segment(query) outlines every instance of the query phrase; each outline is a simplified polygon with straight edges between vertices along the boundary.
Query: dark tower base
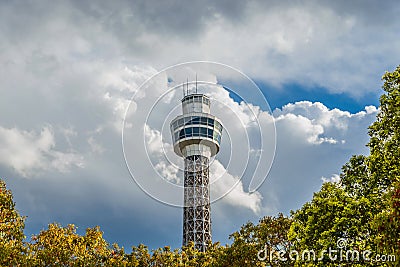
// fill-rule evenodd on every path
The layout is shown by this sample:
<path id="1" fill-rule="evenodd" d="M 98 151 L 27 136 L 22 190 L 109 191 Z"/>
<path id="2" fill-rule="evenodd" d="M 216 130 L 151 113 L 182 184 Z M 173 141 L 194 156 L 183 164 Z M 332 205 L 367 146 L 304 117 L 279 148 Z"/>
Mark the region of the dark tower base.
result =
<path id="1" fill-rule="evenodd" d="M 185 204 L 183 218 L 183 245 L 187 245 L 190 241 L 194 242 L 195 248 L 200 251 L 205 251 L 208 242 L 211 242 L 211 228 L 209 186 L 209 158 L 199 155 L 192 156 L 185 157 L 184 186 L 184 202 Z"/>

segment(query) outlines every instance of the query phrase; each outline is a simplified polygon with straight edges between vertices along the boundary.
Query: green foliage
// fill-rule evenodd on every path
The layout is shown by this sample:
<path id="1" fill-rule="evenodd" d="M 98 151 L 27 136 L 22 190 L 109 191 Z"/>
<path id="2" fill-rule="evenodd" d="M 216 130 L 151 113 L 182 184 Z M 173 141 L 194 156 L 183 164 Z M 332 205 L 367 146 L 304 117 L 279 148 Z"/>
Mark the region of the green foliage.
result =
<path id="1" fill-rule="evenodd" d="M 363 196 L 356 198 L 350 197 L 340 184 L 332 183 L 324 183 L 320 191 L 314 194 L 312 201 L 304 205 L 301 209 L 294 213 L 293 220 L 289 233 L 289 238 L 295 243 L 294 247 L 298 251 L 302 252 L 308 250 L 312 250 L 316 252 L 316 257 L 324 259 L 311 263 L 306 259 L 310 266 L 337 266 L 338 263 L 330 259 L 327 253 L 323 255 L 321 251 L 338 248 L 337 242 L 341 239 L 346 240 L 348 249 L 362 251 L 369 250 L 373 251 L 374 246 L 373 241 L 369 238 L 372 234 L 372 229 L 368 222 L 374 217 L 370 211 L 373 204 L 370 199 Z M 300 258 L 299 267 L 304 264 Z M 364 262 L 361 266 L 371 266 Z"/>
<path id="2" fill-rule="evenodd" d="M 150 265 L 151 257 L 150 253 L 149 253 L 148 249 L 145 245 L 141 244 L 137 247 L 133 246 L 132 248 L 132 252 L 129 256 L 129 261 L 130 259 L 131 266 L 138 267 L 143 267 L 148 266 Z"/>
<path id="3" fill-rule="evenodd" d="M 383 89 L 387 92 L 380 98 L 380 110 L 377 116 L 377 120 L 369 127 L 370 140 L 368 144 L 370 151 L 370 156 L 353 156 L 348 163 L 343 166 L 340 183 L 336 184 L 330 183 L 325 183 L 319 192 L 315 193 L 311 202 L 306 204 L 299 210 L 293 213 L 293 223 L 289 232 L 290 239 L 295 243 L 295 247 L 301 250 L 308 249 L 314 249 L 318 251 L 329 248 L 337 248 L 336 242 L 341 238 L 347 239 L 348 248 L 360 251 L 369 250 L 376 254 L 396 255 L 397 263 L 385 263 L 389 266 L 398 264 L 400 259 L 400 235 L 399 231 L 400 205 L 399 197 L 400 193 L 399 181 L 400 173 L 400 66 L 393 73 L 386 73 L 383 77 L 384 82 Z M 310 266 L 334 266 L 338 264 L 328 260 L 324 262 L 313 262 L 307 264 Z M 360 266 L 376 266 L 377 262 L 359 262 Z"/>
<path id="4" fill-rule="evenodd" d="M 103 238 L 99 227 L 92 228 L 88 228 L 85 235 L 81 236 L 76 233 L 76 227 L 71 224 L 66 227 L 63 227 L 58 224 L 50 224 L 47 230 L 43 230 L 36 236 L 31 237 L 33 242 L 29 245 L 29 251 L 30 263 L 35 266 L 70 266 L 74 265 L 79 266 L 103 266 L 112 258 L 115 251 L 111 251 L 107 243 Z"/>
<path id="5" fill-rule="evenodd" d="M 384 190 L 392 185 L 394 181 L 398 180 L 400 176 L 400 166 L 399 162 L 400 156 L 400 91 L 400 66 L 393 72 L 387 72 L 382 78 L 384 81 L 383 89 L 387 92 L 380 99 L 380 111 L 375 122 L 370 127 L 369 133 L 371 137 L 369 144 L 371 154 L 370 157 L 369 165 L 372 175 L 372 181 L 376 183 L 378 187 Z"/>
<path id="6" fill-rule="evenodd" d="M 382 195 L 382 208 L 373 221 L 373 225 L 378 232 L 375 240 L 379 247 L 381 253 L 392 253 L 398 256 L 398 262 L 400 265 L 400 66 L 393 72 L 387 72 L 382 78 L 384 82 L 383 88 L 387 94 L 382 95 L 380 99 L 380 111 L 376 121 L 371 126 L 369 132 L 371 139 L 368 145 L 371 151 L 369 166 L 372 174 L 371 178 L 377 185 L 377 193 Z"/>
<path id="7" fill-rule="evenodd" d="M 15 205 L 11 191 L 7 189 L 4 181 L 0 180 L 0 266 L 12 265 L 16 265 L 20 264 L 24 262 L 25 249 L 23 244 L 23 240 L 25 237 L 23 232 L 24 228 L 24 217 L 21 217 L 17 210 L 15 209 Z"/>
<path id="8" fill-rule="evenodd" d="M 260 251 L 265 250 L 269 256 L 271 251 L 282 251 L 286 257 L 292 243 L 288 239 L 287 234 L 291 224 L 291 219 L 280 214 L 276 217 L 267 216 L 261 219 L 257 225 L 250 222 L 243 226 L 241 228 L 238 232 L 233 233 L 230 237 L 233 241 L 232 245 L 227 247 L 221 258 L 220 266 L 267 266 L 267 264 L 271 266 L 292 266 L 290 263 L 267 257 L 265 260 L 259 260 L 258 257 Z"/>

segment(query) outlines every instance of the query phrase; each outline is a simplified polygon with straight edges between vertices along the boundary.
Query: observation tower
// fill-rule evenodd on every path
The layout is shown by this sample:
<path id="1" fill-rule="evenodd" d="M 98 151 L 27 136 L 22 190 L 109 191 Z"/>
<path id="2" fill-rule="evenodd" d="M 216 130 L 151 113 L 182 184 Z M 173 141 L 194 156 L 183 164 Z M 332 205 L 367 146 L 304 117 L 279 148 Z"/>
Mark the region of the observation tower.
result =
<path id="1" fill-rule="evenodd" d="M 211 225 L 209 175 L 209 166 L 210 158 L 216 155 L 219 151 L 222 132 L 223 128 L 219 119 L 210 114 L 210 98 L 204 94 L 197 93 L 197 80 L 196 82 L 195 93 L 189 93 L 188 83 L 186 93 L 181 101 L 183 114 L 177 117 L 171 122 L 170 126 L 174 147 L 174 152 L 179 156 L 184 158 L 184 199 L 183 222 L 183 245 L 187 245 L 190 241 L 194 242 L 195 248 L 200 251 L 205 251 L 208 242 L 211 242 Z"/>

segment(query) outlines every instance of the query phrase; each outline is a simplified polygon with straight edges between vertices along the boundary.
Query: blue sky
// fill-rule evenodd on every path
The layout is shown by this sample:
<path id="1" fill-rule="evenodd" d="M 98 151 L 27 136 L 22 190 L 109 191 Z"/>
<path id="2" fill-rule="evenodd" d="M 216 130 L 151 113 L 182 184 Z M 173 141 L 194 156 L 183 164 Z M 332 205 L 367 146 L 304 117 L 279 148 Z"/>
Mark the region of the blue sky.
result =
<path id="1" fill-rule="evenodd" d="M 379 106 L 379 96 L 384 92 L 378 89 L 374 92 L 368 93 L 359 97 L 355 98 L 347 93 L 336 93 L 332 94 L 327 92 L 326 88 L 320 87 L 314 87 L 310 88 L 295 84 L 290 84 L 284 85 L 284 90 L 276 92 L 276 88 L 272 88 L 260 81 L 259 84 L 260 88 L 268 99 L 272 110 L 273 109 L 278 108 L 290 102 L 291 103 L 299 101 L 306 100 L 313 102 L 322 102 L 327 107 L 331 109 L 336 108 L 349 111 L 353 113 L 360 111 L 367 105 Z"/>
<path id="2" fill-rule="evenodd" d="M 255 80 L 255 82 L 262 92 L 265 98 L 267 99 L 271 109 L 279 108 L 288 103 L 293 103 L 299 101 L 307 100 L 313 102 L 322 102 L 327 107 L 331 109 L 336 108 L 349 111 L 353 113 L 360 111 L 367 105 L 379 106 L 379 98 L 383 91 L 378 89 L 374 92 L 370 92 L 358 97 L 355 97 L 347 93 L 329 93 L 327 89 L 323 87 L 308 87 L 297 84 L 287 84 L 283 85 L 284 89 L 275 87 L 268 84 L 261 80 Z M 231 94 L 231 97 L 238 102 L 243 100 L 235 94 Z"/>
<path id="3" fill-rule="evenodd" d="M 182 211 L 154 199 L 142 191 L 133 180 L 126 166 L 121 141 L 122 130 L 126 130 L 131 169 L 158 193 L 170 193 L 164 187 L 153 185 L 151 179 L 160 175 L 177 182 L 179 174 L 159 153 L 161 147 L 179 166 L 179 160 L 169 155 L 171 141 L 167 131 L 159 126 L 178 111 L 180 94 L 163 96 L 147 124 L 143 123 L 146 110 L 172 86 L 193 78 L 197 72 L 200 80 L 220 84 L 208 93 L 215 99 L 213 110 L 223 121 L 227 129 L 221 150 L 210 171 L 215 176 L 222 173 L 223 179 L 211 189 L 214 196 L 232 188 L 231 193 L 212 204 L 213 241 L 229 242 L 228 236 L 248 221 L 256 221 L 261 217 L 300 208 L 324 182 L 337 180 L 342 165 L 354 154 L 367 153 L 367 127 L 374 121 L 379 101 L 382 74 L 395 68 L 400 63 L 400 23 L 398 16 L 400 7 L 396 1 L 278 1 L 231 1 L 227 2 L 203 1 L 184 2 L 172 1 L 63 1 L 19 2 L 3 1 L 0 5 L 0 146 L 0 175 L 13 191 L 17 207 L 26 217 L 26 233 L 28 237 L 44 228 L 51 222 L 74 223 L 82 234 L 86 227 L 100 226 L 109 242 L 115 242 L 127 248 L 142 243 L 154 248 L 170 245 L 177 248 L 181 245 Z M 275 140 L 271 131 L 274 124 L 276 131 L 276 154 L 267 178 L 254 194 L 248 191 L 249 174 L 242 175 L 236 167 L 242 162 L 239 151 L 246 150 L 250 156 L 250 166 L 254 168 L 256 153 L 241 141 L 247 135 L 257 149 L 260 128 L 267 153 L 271 153 Z M 233 68 L 210 64 L 164 70 L 176 64 L 193 61 L 217 62 Z M 232 69 L 240 70 L 257 84 L 268 103 L 272 113 L 251 83 Z M 248 103 L 241 104 L 221 86 L 227 86 L 242 96 Z M 139 86 L 155 74 L 149 90 Z M 128 109 L 127 130 L 121 126 Z M 258 116 L 258 126 L 253 124 L 252 111 Z M 142 143 L 149 148 L 148 156 L 142 153 Z M 147 157 L 155 167 L 147 167 Z M 230 150 L 234 155 L 228 167 Z M 140 138 L 146 142 L 129 143 Z"/>

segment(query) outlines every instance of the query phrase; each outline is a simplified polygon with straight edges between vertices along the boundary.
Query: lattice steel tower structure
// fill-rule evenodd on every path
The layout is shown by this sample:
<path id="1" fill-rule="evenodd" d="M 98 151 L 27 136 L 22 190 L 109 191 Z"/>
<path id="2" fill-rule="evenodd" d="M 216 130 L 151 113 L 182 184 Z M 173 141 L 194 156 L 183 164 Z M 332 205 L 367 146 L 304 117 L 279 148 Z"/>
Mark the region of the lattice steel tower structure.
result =
<path id="1" fill-rule="evenodd" d="M 210 158 L 216 155 L 219 151 L 222 132 L 223 128 L 219 119 L 210 114 L 210 100 L 208 96 L 197 93 L 197 81 L 196 83 L 196 93 L 192 94 L 186 93 L 181 101 L 183 114 L 177 117 L 172 121 L 170 126 L 173 139 L 175 153 L 179 156 L 184 158 L 184 200 L 183 223 L 183 245 L 187 245 L 191 241 L 193 241 L 196 249 L 200 251 L 205 251 L 208 242 L 211 241 L 211 219 L 210 208 L 209 167 Z"/>

